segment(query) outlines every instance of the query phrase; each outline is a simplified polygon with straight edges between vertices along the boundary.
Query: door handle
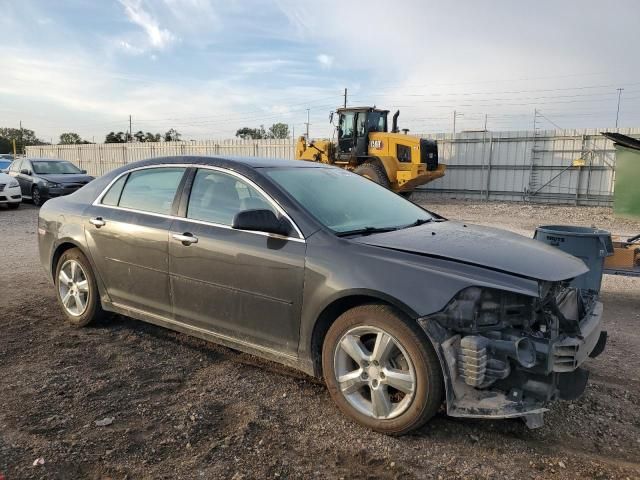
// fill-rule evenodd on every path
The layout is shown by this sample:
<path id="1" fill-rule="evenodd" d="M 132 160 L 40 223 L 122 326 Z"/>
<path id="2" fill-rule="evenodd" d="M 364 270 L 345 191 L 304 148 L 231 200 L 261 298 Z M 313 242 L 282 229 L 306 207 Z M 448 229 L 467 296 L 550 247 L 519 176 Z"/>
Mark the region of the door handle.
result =
<path id="1" fill-rule="evenodd" d="M 183 245 L 188 246 L 190 245 L 198 242 L 198 238 L 192 234 L 187 232 L 183 234 L 173 234 L 172 237 L 176 240 L 180 241 Z"/>
<path id="2" fill-rule="evenodd" d="M 91 220 L 88 221 L 97 228 L 99 228 L 105 225 L 106 225 L 106 223 L 102 217 L 97 217 L 89 219 Z"/>

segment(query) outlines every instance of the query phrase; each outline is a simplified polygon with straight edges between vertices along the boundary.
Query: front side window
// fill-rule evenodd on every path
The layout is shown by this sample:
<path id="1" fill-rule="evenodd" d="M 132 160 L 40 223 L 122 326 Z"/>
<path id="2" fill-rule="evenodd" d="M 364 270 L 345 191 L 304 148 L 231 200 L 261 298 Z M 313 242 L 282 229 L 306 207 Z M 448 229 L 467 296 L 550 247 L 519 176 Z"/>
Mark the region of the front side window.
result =
<path id="1" fill-rule="evenodd" d="M 120 195 L 118 206 L 148 212 L 169 215 L 180 182 L 185 171 L 184 167 L 152 168 L 130 172 Z M 111 193 L 111 189 L 107 194 Z"/>
<path id="2" fill-rule="evenodd" d="M 33 161 L 33 172 L 37 174 L 81 174 L 82 170 L 77 167 L 70 162 L 62 161 Z"/>
<path id="3" fill-rule="evenodd" d="M 187 218 L 230 226 L 236 214 L 244 210 L 261 209 L 267 209 L 273 211 L 277 215 L 276 211 L 263 195 L 250 185 L 234 176 L 218 171 L 206 169 L 199 169 L 196 174 L 190 196 L 187 212 Z"/>
<path id="4" fill-rule="evenodd" d="M 322 224 L 337 233 L 343 233 L 363 229 L 388 229 L 403 228 L 421 222 L 429 221 L 433 219 L 429 213 L 398 195 L 365 178 L 338 168 L 325 168 L 317 167 L 294 168 L 274 168 L 264 169 L 265 173 L 296 199 L 302 206 Z"/>

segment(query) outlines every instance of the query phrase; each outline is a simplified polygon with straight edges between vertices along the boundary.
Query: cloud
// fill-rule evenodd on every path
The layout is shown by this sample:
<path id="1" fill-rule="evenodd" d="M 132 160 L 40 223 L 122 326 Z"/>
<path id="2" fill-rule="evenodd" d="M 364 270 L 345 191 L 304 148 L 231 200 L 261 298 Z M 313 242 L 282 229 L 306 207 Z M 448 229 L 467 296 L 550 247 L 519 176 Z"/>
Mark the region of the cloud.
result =
<path id="1" fill-rule="evenodd" d="M 339 95 L 335 94 L 335 100 L 327 100 L 327 96 L 335 90 L 324 87 L 290 85 L 284 91 L 281 86 L 253 85 L 231 68 L 229 74 L 200 80 L 184 78 L 174 79 L 130 74 L 89 52 L 39 48 L 35 49 L 10 47 L 3 52 L 4 60 L 15 67 L 6 71 L 0 86 L 0 113 L 8 125 L 22 120 L 42 138 L 56 138 L 62 131 L 75 131 L 85 138 L 93 138 L 100 142 L 107 132 L 123 130 L 131 113 L 136 130 L 160 132 L 175 128 L 187 138 L 219 138 L 232 137 L 238 128 L 263 124 L 267 126 L 279 121 L 301 125 L 309 106 L 323 118 L 339 99 Z"/>
<path id="2" fill-rule="evenodd" d="M 144 49 L 133 45 L 129 42 L 125 40 L 120 40 L 117 44 L 118 48 L 119 48 L 125 52 L 132 55 L 140 55 L 144 53 L 145 51 Z"/>
<path id="3" fill-rule="evenodd" d="M 141 27 L 146 34 L 149 45 L 156 49 L 162 50 L 166 48 L 172 43 L 178 39 L 172 32 L 165 28 L 161 28 L 156 18 L 151 15 L 148 11 L 144 9 L 141 0 L 119 0 L 125 9 L 125 13 L 129 21 Z"/>
<path id="4" fill-rule="evenodd" d="M 331 69 L 334 63 L 334 57 L 323 53 L 324 54 L 320 54 L 316 57 L 321 66 L 326 69 Z"/>

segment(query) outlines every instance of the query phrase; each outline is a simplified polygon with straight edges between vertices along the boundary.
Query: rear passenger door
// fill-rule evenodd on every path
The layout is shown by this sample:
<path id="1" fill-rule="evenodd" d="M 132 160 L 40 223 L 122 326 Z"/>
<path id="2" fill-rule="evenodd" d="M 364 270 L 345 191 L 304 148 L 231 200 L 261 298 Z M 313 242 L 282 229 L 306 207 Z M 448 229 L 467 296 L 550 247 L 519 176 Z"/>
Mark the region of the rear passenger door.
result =
<path id="1" fill-rule="evenodd" d="M 265 233 L 236 230 L 231 227 L 234 216 L 241 211 L 252 209 L 271 209 L 278 216 L 283 216 L 276 204 L 254 183 L 236 173 L 220 169 L 200 168 L 194 176 L 186 207 L 181 213 L 184 218 L 176 219 L 172 226 L 169 247 L 170 276 L 174 302 L 174 319 L 240 341 L 292 354 L 297 353 L 306 243 L 301 235 L 293 230 L 290 237 L 273 236 Z"/>
<path id="2" fill-rule="evenodd" d="M 166 317 L 171 317 L 171 302 L 168 273 L 168 236 L 173 214 L 177 208 L 176 199 L 186 168 L 182 166 L 157 166 L 132 171 L 117 178 L 101 197 L 96 200 L 85 215 L 89 218 L 85 231 L 89 248 L 111 300 L 119 305 Z"/>

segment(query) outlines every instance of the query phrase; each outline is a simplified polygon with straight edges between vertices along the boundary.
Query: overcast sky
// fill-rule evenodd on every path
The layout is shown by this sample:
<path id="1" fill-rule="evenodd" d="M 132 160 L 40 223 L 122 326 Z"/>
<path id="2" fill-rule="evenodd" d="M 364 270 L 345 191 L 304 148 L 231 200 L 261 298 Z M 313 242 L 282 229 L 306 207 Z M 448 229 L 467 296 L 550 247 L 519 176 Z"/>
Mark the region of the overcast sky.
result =
<path id="1" fill-rule="evenodd" d="M 485 113 L 489 130 L 531 129 L 536 107 L 544 116 L 539 118 L 542 128 L 614 127 L 619 87 L 623 88 L 619 126 L 640 126 L 639 0 L 608 2 L 590 1 L 359 1 L 123 0 L 0 0 L 0 39 L 2 67 L 0 74 L 0 126 L 18 126 L 20 120 L 48 142 L 64 131 L 76 131 L 89 140 L 103 141 L 106 132 L 128 129 L 128 115 L 133 116 L 133 130 L 163 132 L 173 126 L 187 139 L 230 137 L 238 128 L 282 121 L 295 126 L 296 134 L 303 131 L 307 107 L 311 113 L 311 136 L 327 136 L 329 112 L 341 104 L 344 87 L 349 89 L 349 105 L 371 104 L 401 111 L 400 124 L 414 132 L 451 132 L 454 110 L 458 113 L 457 130 L 483 128 Z"/>

